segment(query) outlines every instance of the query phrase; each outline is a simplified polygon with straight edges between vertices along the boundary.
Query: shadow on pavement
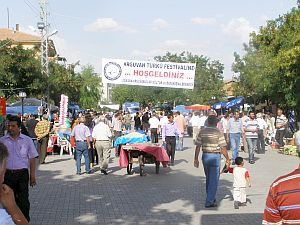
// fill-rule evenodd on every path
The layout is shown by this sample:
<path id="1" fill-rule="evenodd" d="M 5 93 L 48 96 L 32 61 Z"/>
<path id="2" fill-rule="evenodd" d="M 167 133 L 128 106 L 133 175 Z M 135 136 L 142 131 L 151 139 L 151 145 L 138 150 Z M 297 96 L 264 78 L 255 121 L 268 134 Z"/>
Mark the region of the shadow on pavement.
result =
<path id="1" fill-rule="evenodd" d="M 31 216 L 33 225 L 68 224 L 72 225 L 83 224 L 123 225 L 146 224 L 170 224 L 174 225 L 187 224 L 196 224 L 193 220 L 195 214 L 200 217 L 201 213 L 204 209 L 205 193 L 205 177 L 201 176 L 193 176 L 177 169 L 176 166 L 171 168 L 161 168 L 159 176 L 155 174 L 155 166 L 150 165 L 144 168 L 148 176 L 142 177 L 138 175 L 126 176 L 126 168 L 120 172 L 115 166 L 108 176 L 101 175 L 99 171 L 90 175 L 86 174 L 79 176 L 62 174 L 62 170 L 55 169 L 38 171 L 38 186 L 32 189 L 30 194 L 31 204 Z M 221 179 L 217 198 L 218 202 L 231 194 L 232 183 Z M 200 224 L 220 224 L 208 221 L 224 215 L 203 215 L 201 219 L 205 222 Z M 231 215 L 233 222 L 235 218 L 240 218 L 240 215 Z M 75 163 L 72 165 L 68 162 L 66 166 L 73 166 L 75 172 Z"/>
<path id="2" fill-rule="evenodd" d="M 201 225 L 211 225 L 224 224 L 228 224 L 226 223 L 221 223 L 221 221 L 230 221 L 230 225 L 244 225 L 242 224 L 261 225 L 262 223 L 262 214 L 256 213 L 245 213 L 241 214 L 223 214 L 205 215 L 205 214 L 201 216 L 201 223 L 198 224 Z"/>

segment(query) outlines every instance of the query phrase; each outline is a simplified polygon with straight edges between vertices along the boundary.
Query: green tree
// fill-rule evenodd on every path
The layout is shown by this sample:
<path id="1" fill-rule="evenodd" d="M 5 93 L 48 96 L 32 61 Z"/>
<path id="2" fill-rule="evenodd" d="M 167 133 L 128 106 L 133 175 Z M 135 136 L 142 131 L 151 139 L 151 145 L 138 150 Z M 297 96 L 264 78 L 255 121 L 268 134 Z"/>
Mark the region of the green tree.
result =
<path id="1" fill-rule="evenodd" d="M 48 78 L 41 74 L 41 69 L 40 62 L 36 56 L 37 54 L 35 50 L 23 49 L 21 45 L 13 46 L 11 40 L 7 40 L 3 41 L 0 41 L 0 88 L 3 95 L 8 99 L 13 96 L 18 94 L 20 90 L 25 91 L 29 97 L 40 95 L 45 91 L 45 84 Z"/>
<path id="2" fill-rule="evenodd" d="M 299 78 L 300 70 L 300 9 L 295 8 L 286 14 L 268 22 L 266 26 L 260 28 L 259 32 L 251 34 L 249 45 L 245 45 L 246 54 L 241 57 L 235 53 L 235 62 L 232 69 L 238 74 L 238 83 L 236 91 L 242 93 L 245 97 L 250 96 L 254 99 L 261 101 L 269 100 L 273 103 L 285 108 L 296 109 L 300 102 L 300 76 Z"/>
<path id="3" fill-rule="evenodd" d="M 79 91 L 79 102 L 80 106 L 87 109 L 96 108 L 97 108 L 99 102 L 101 97 L 100 93 L 101 83 L 101 79 L 98 74 L 95 73 L 94 68 L 90 65 L 86 65 L 83 69 L 79 76 L 81 83 Z"/>

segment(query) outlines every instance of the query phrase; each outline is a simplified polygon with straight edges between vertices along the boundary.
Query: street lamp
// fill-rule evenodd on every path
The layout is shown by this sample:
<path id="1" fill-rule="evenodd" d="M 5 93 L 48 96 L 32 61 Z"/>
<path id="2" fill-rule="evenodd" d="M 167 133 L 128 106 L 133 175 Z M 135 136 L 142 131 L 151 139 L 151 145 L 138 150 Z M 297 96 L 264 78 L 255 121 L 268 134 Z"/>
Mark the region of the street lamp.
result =
<path id="1" fill-rule="evenodd" d="M 19 92 L 19 96 L 21 99 L 21 105 L 22 109 L 21 107 L 21 112 L 22 116 L 21 119 L 23 122 L 24 108 L 24 98 L 26 98 L 26 93 L 24 92 Z"/>

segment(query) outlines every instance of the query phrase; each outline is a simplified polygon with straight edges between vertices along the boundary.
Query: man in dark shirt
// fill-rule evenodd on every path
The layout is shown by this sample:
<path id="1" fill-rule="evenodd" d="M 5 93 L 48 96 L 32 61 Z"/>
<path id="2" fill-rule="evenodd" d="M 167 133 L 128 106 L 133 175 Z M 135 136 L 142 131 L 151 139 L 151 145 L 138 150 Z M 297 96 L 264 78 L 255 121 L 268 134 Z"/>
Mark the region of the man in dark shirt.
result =
<path id="1" fill-rule="evenodd" d="M 144 130 L 146 134 L 148 134 L 149 124 L 149 115 L 147 111 L 142 117 L 142 121 L 143 129 Z"/>
<path id="2" fill-rule="evenodd" d="M 38 122 L 39 121 L 37 121 L 35 116 L 31 115 L 29 119 L 26 123 L 26 125 L 25 125 L 28 131 L 29 137 L 31 137 L 35 145 L 36 148 L 37 146 L 37 139 L 36 139 L 37 137 L 35 133 L 35 128 Z"/>
<path id="3" fill-rule="evenodd" d="M 135 118 L 134 116 L 135 126 L 135 130 L 140 130 L 141 128 L 141 119 L 139 113 L 140 112 L 137 112 Z"/>

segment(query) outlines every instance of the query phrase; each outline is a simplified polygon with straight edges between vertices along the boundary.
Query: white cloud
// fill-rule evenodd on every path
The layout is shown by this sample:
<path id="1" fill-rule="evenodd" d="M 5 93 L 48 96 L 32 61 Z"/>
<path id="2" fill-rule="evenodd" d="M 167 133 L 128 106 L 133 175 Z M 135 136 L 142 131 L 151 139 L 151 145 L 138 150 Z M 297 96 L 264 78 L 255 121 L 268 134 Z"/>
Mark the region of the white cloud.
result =
<path id="1" fill-rule="evenodd" d="M 193 24 L 207 25 L 211 25 L 216 23 L 216 19 L 214 18 L 206 18 L 194 17 L 196 18 L 192 18 L 191 21 Z"/>
<path id="2" fill-rule="evenodd" d="M 239 38 L 244 42 L 248 42 L 249 40 L 249 34 L 252 32 L 257 30 L 257 29 L 251 26 L 249 21 L 246 19 L 242 17 L 236 19 L 232 19 L 228 24 L 225 24 L 221 25 L 222 29 L 225 34 L 234 36 Z"/>
<path id="3" fill-rule="evenodd" d="M 144 51 L 136 49 L 131 52 L 132 57 L 133 56 L 135 56 L 147 58 L 153 58 L 155 56 L 161 55 L 165 53 L 162 49 L 153 49 L 148 51 Z"/>
<path id="4" fill-rule="evenodd" d="M 183 40 L 168 40 L 163 43 L 168 47 L 180 47 L 185 46 L 187 45 L 187 41 Z"/>
<path id="5" fill-rule="evenodd" d="M 84 27 L 84 31 L 91 32 L 105 32 L 116 31 L 120 31 L 129 33 L 133 33 L 137 31 L 136 30 L 132 28 L 125 26 L 121 25 L 116 21 L 112 18 L 99 18 L 94 22 L 89 24 Z"/>
<path id="6" fill-rule="evenodd" d="M 139 57 L 141 59 L 153 59 L 154 56 L 158 56 L 165 55 L 167 51 L 168 52 L 176 53 L 180 53 L 184 51 L 188 51 L 199 55 L 207 55 L 207 51 L 206 48 L 209 44 L 209 42 L 203 43 L 196 43 L 186 40 L 167 40 L 163 42 L 157 47 L 158 48 L 147 50 L 140 50 L 136 49 L 131 52 L 131 55 L 135 57 Z"/>
<path id="7" fill-rule="evenodd" d="M 154 20 L 152 24 L 153 27 L 152 28 L 153 30 L 158 31 L 162 29 L 165 29 L 169 27 L 169 25 L 167 21 L 163 19 L 159 18 L 158 18 Z"/>

